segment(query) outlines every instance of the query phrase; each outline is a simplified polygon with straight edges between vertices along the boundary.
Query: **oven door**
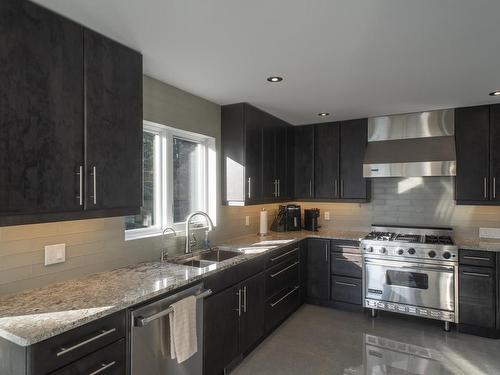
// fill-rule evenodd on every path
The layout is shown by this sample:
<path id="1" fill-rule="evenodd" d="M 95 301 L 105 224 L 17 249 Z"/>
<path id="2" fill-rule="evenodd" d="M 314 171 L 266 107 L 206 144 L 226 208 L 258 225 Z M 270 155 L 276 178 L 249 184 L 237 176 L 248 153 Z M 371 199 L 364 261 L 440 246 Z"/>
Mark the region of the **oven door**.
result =
<path id="1" fill-rule="evenodd" d="M 432 264 L 404 262 L 365 258 L 364 266 L 365 275 L 364 294 L 365 298 L 443 310 L 454 311 L 455 303 L 454 267 Z"/>

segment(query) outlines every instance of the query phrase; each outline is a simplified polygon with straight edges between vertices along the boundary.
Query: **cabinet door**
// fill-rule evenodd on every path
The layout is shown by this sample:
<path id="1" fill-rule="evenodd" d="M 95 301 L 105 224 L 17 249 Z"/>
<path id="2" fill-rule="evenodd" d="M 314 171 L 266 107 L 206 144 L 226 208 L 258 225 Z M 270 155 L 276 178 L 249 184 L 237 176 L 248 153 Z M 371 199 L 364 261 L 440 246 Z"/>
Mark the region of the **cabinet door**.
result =
<path id="1" fill-rule="evenodd" d="M 495 281 L 495 270 L 491 268 L 486 268 L 466 266 L 461 266 L 459 272 L 459 313 L 460 323 L 495 329 L 496 320 L 495 310 L 496 306 L 495 298 L 496 294 Z"/>
<path id="2" fill-rule="evenodd" d="M 204 304 L 204 375 L 219 375 L 224 372 L 224 368 L 237 358 L 240 352 L 239 345 L 239 316 L 238 312 L 239 302 L 238 294 L 240 289 L 240 284 L 232 287 L 205 299 Z"/>
<path id="3" fill-rule="evenodd" d="M 246 203 L 251 204 L 260 203 L 262 198 L 262 129 L 265 122 L 264 113 L 256 108 L 249 105 L 245 105 L 245 175 Z"/>
<path id="4" fill-rule="evenodd" d="M 265 113 L 263 116 L 262 139 L 262 197 L 263 201 L 275 201 L 277 198 L 277 186 L 275 168 L 275 157 L 276 155 L 275 150 L 276 146 L 275 141 L 276 124 L 274 120 L 275 119 Z"/>
<path id="5" fill-rule="evenodd" d="M 324 123 L 315 126 L 314 164 L 314 190 L 315 198 L 319 198 L 330 199 L 339 198 L 339 154 L 340 156 L 339 144 L 340 138 L 339 123 Z"/>
<path id="6" fill-rule="evenodd" d="M 287 126 L 282 122 L 280 126 L 275 129 L 275 174 L 277 181 L 277 186 L 278 200 L 282 201 L 292 197 L 290 196 L 287 181 Z"/>
<path id="7" fill-rule="evenodd" d="M 347 199 L 369 199 L 369 180 L 363 177 L 363 163 L 364 155 L 367 143 L 367 119 L 354 120 L 341 122 L 340 134 L 341 144 L 340 148 L 341 152 L 340 163 L 341 167 L 340 176 L 340 197 Z"/>
<path id="8" fill-rule="evenodd" d="M 85 50 L 85 119 L 87 198 L 86 209 L 100 209 L 131 208 L 132 213 L 142 205 L 142 58 L 140 54 L 101 35 L 89 30 L 85 30 L 84 44 Z"/>
<path id="9" fill-rule="evenodd" d="M 294 188 L 295 198 L 303 198 L 310 199 L 314 197 L 314 184 L 313 180 L 314 174 L 314 125 L 307 125 L 305 126 L 298 126 L 294 128 Z"/>
<path id="10" fill-rule="evenodd" d="M 500 180 L 500 104 L 490 105 L 490 193 L 490 199 L 494 201 L 500 201 Z"/>
<path id="11" fill-rule="evenodd" d="M 455 192 L 457 201 L 475 201 L 477 202 L 489 200 L 488 184 L 489 170 L 489 106 L 476 106 L 478 107 L 459 108 L 455 110 L 455 136 L 456 146 L 457 168 L 455 181 L 456 185 Z"/>
<path id="12" fill-rule="evenodd" d="M 78 171 L 83 164 L 83 56 L 82 27 L 37 5 L 27 1 L 1 1 L 0 6 L 0 163 L 0 216 L 7 215 L 49 213 L 81 210 Z"/>
<path id="13" fill-rule="evenodd" d="M 330 274 L 329 270 L 330 254 L 330 241 L 321 239 L 308 239 L 307 266 L 307 294 L 308 298 L 327 300 L 329 299 L 330 291 Z"/>
<path id="14" fill-rule="evenodd" d="M 242 353 L 245 353 L 251 349 L 264 335 L 265 298 L 265 273 L 261 273 L 245 281 L 241 284 L 242 298 L 242 314 L 240 320 L 240 349 Z"/>

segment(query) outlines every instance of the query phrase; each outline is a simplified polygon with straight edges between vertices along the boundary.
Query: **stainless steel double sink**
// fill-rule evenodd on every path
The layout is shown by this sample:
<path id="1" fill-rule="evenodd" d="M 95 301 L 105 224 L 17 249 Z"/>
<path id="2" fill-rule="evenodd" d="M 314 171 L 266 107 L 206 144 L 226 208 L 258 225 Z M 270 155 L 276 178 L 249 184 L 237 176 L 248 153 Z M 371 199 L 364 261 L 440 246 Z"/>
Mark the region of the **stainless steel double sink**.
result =
<path id="1" fill-rule="evenodd" d="M 205 251 L 191 257 L 175 260 L 170 260 L 171 263 L 199 268 L 204 268 L 209 266 L 235 257 L 243 254 L 244 253 L 236 249 L 229 249 L 212 248 L 212 249 Z"/>

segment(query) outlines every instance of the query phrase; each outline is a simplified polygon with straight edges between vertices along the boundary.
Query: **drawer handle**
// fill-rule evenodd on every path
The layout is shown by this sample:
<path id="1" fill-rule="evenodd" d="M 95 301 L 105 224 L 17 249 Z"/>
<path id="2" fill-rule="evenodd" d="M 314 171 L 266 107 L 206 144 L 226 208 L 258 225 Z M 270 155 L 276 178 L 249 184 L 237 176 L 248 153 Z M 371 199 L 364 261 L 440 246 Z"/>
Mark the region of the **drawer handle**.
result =
<path id="1" fill-rule="evenodd" d="M 358 285 L 351 283 L 336 281 L 335 280 L 335 284 L 345 286 L 353 287 L 357 287 Z"/>
<path id="2" fill-rule="evenodd" d="M 486 257 L 469 256 L 465 256 L 464 254 L 463 258 L 466 259 L 475 260 L 486 261 L 490 261 L 490 258 Z"/>
<path id="3" fill-rule="evenodd" d="M 271 262 L 273 262 L 288 255 L 293 253 L 299 250 L 299 248 L 296 248 L 292 250 L 278 256 L 273 258 L 271 258 Z"/>
<path id="4" fill-rule="evenodd" d="M 299 289 L 299 286 L 295 286 L 293 289 L 278 300 L 275 302 L 270 304 L 271 307 L 273 308 L 280 303 L 289 296 L 293 293 L 298 289 Z"/>
<path id="5" fill-rule="evenodd" d="M 270 275 L 271 278 L 273 278 L 289 269 L 301 263 L 297 261 L 292 264 L 275 273 Z"/>
<path id="6" fill-rule="evenodd" d="M 349 262 L 353 262 L 360 263 L 360 260 L 357 259 L 355 260 L 347 258 L 341 258 L 337 257 L 336 256 L 335 261 Z"/>
<path id="7" fill-rule="evenodd" d="M 55 355 L 58 357 L 62 356 L 72 351 L 88 344 L 103 337 L 115 332 L 117 328 L 111 328 L 113 329 L 105 330 L 101 330 L 103 331 L 99 334 L 93 337 L 68 348 L 61 348 L 59 352 Z"/>
<path id="8" fill-rule="evenodd" d="M 113 361 L 107 364 L 102 364 L 100 368 L 97 370 L 89 374 L 90 375 L 95 375 L 101 373 L 106 370 L 112 367 L 116 364 L 116 361 Z"/>
<path id="9" fill-rule="evenodd" d="M 485 274 L 472 272 L 465 272 L 464 270 L 463 274 L 465 275 L 472 276 L 484 277 L 489 278 L 490 276 L 489 274 Z"/>

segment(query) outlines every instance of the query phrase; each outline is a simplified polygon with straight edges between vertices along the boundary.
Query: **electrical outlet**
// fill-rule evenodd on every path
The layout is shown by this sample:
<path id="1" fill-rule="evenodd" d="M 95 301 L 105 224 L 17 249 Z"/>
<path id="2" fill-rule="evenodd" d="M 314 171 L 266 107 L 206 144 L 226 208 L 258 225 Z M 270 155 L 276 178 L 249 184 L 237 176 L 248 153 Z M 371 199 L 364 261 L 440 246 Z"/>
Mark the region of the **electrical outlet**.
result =
<path id="1" fill-rule="evenodd" d="M 330 219 L 330 212 L 328 211 L 324 211 L 324 219 L 325 221 L 329 221 Z"/>
<path id="2" fill-rule="evenodd" d="M 65 262 L 65 243 L 60 244 L 50 245 L 45 246 L 45 266 Z"/>
<path id="3" fill-rule="evenodd" d="M 250 217 L 247 215 L 245 218 L 245 226 L 249 226 L 250 224 Z"/>

